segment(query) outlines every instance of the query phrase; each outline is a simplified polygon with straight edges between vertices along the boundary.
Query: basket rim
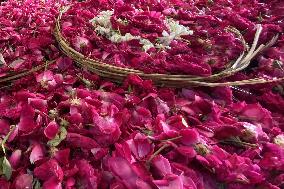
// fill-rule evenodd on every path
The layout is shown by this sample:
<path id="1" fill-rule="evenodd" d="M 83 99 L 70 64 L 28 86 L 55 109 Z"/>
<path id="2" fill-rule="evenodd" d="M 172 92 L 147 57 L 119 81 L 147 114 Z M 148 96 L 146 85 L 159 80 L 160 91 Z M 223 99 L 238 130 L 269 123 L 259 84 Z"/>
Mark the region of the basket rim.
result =
<path id="1" fill-rule="evenodd" d="M 80 66 L 88 69 L 103 77 L 111 78 L 115 78 L 116 81 L 123 80 L 126 76 L 131 74 L 135 74 L 145 79 L 150 79 L 157 83 L 163 83 L 164 85 L 171 84 L 176 84 L 177 86 L 186 84 L 187 85 L 212 86 L 244 85 L 251 84 L 265 83 L 272 82 L 277 82 L 283 80 L 284 78 L 274 78 L 270 79 L 258 78 L 240 81 L 233 81 L 221 83 L 215 82 L 217 80 L 223 79 L 232 75 L 248 67 L 251 60 L 258 54 L 263 51 L 267 48 L 272 46 L 276 42 L 278 38 L 278 34 L 276 35 L 265 45 L 262 44 L 257 47 L 257 44 L 262 30 L 262 26 L 260 24 L 256 25 L 256 31 L 254 39 L 251 47 L 249 48 L 247 54 L 245 51 L 238 57 L 236 61 L 227 68 L 223 70 L 218 73 L 207 76 L 199 76 L 174 74 L 146 73 L 142 71 L 131 68 L 120 67 L 116 66 L 106 63 L 99 59 L 92 59 L 86 56 L 69 46 L 69 42 L 65 39 L 61 33 L 61 28 L 60 21 L 64 12 L 66 12 L 66 8 L 64 11 L 61 11 L 56 19 L 54 31 L 54 35 L 57 41 L 62 52 L 67 56 L 72 59 Z"/>

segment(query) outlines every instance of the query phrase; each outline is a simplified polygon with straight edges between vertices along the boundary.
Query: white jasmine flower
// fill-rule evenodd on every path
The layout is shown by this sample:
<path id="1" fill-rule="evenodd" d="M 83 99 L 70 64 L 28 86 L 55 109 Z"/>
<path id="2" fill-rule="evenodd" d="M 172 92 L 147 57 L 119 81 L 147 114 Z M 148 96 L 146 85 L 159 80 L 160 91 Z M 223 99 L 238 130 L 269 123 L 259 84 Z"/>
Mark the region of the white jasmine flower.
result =
<path id="1" fill-rule="evenodd" d="M 124 25 L 127 25 L 128 23 L 128 22 L 125 18 L 124 20 L 120 18 L 116 20 L 118 21 L 118 22 Z"/>
<path id="2" fill-rule="evenodd" d="M 166 23 L 170 31 L 170 36 L 174 38 L 178 38 L 184 35 L 192 35 L 193 33 L 194 32 L 187 27 L 179 24 L 179 22 L 172 19 L 166 19 Z"/>
<path id="3" fill-rule="evenodd" d="M 167 27 L 168 25 L 169 33 L 167 31 L 163 31 L 162 34 L 163 37 L 160 37 L 159 39 L 161 44 L 163 44 L 163 46 L 167 48 L 174 39 L 177 39 L 184 35 L 192 35 L 193 33 L 193 31 L 191 30 L 189 30 L 189 28 L 179 24 L 179 22 L 172 19 L 167 19 L 165 20 Z"/>
<path id="4" fill-rule="evenodd" d="M 278 146 L 284 147 L 284 135 L 282 134 L 278 135 L 274 138 L 274 143 L 280 145 Z"/>
<path id="5" fill-rule="evenodd" d="M 149 50 L 150 48 L 155 47 L 148 39 L 140 39 L 140 44 L 141 44 L 144 46 L 142 47 L 145 52 Z"/>
<path id="6" fill-rule="evenodd" d="M 114 34 L 108 39 L 115 43 L 119 43 L 122 42 L 122 36 L 117 33 Z"/>
<path id="7" fill-rule="evenodd" d="M 110 19 L 114 12 L 115 11 L 109 10 L 105 11 L 100 12 L 100 14 L 91 20 L 89 21 L 94 25 L 98 25 L 102 26 L 106 28 L 110 28 L 111 26 L 111 24 Z"/>
<path id="8" fill-rule="evenodd" d="M 112 31 L 111 30 L 110 28 L 105 28 L 101 26 L 97 26 L 95 29 L 95 31 L 102 35 L 110 35 L 108 34 Z"/>
<path id="9" fill-rule="evenodd" d="M 171 49 L 171 47 L 170 46 L 166 46 L 162 44 L 158 43 L 156 45 L 155 43 L 155 48 L 158 49 Z"/>
<path id="10" fill-rule="evenodd" d="M 140 37 L 131 35 L 130 33 L 126 33 L 124 36 L 124 40 L 127 41 L 129 41 L 135 39 L 140 39 Z"/>
<path id="11" fill-rule="evenodd" d="M 258 132 L 257 131 L 258 127 L 257 126 L 250 123 L 244 122 L 243 125 L 247 132 L 248 132 L 252 135 L 256 137 L 258 136 Z"/>
<path id="12" fill-rule="evenodd" d="M 169 31 L 163 31 L 162 33 L 162 37 L 159 37 L 157 42 L 155 44 L 151 43 L 152 42 L 147 39 L 145 39 L 140 36 L 134 36 L 129 33 L 124 34 L 126 35 L 121 35 L 120 31 L 115 31 L 112 27 L 110 19 L 114 12 L 111 10 L 106 10 L 108 11 L 103 11 L 99 13 L 96 17 L 89 21 L 95 26 L 95 31 L 99 34 L 104 36 L 108 39 L 114 43 L 119 43 L 129 41 L 134 39 L 139 40 L 140 44 L 144 46 L 142 47 L 145 52 L 149 50 L 150 48 L 165 49 L 170 49 L 170 44 L 173 40 L 178 39 L 182 36 L 185 35 L 192 35 L 193 31 L 188 29 L 189 28 L 179 24 L 179 22 L 172 19 L 166 19 L 165 22 L 167 26 Z M 127 20 L 118 19 L 118 22 L 122 23 L 127 24 Z"/>

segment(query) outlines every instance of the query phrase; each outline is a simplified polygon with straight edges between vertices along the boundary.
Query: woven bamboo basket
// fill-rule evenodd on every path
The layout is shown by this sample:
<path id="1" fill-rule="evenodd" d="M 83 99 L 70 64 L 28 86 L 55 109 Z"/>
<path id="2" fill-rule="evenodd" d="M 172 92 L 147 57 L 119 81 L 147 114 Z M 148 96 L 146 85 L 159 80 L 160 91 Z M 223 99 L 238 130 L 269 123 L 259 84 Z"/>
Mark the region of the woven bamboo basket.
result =
<path id="1" fill-rule="evenodd" d="M 257 25 L 257 28 L 253 43 L 246 51 L 241 54 L 235 62 L 231 64 L 224 70 L 220 72 L 207 77 L 198 77 L 190 75 L 182 75 L 160 74 L 147 74 L 139 70 L 128 68 L 124 68 L 111 65 L 106 63 L 99 59 L 92 59 L 85 56 L 71 47 L 68 42 L 61 33 L 61 26 L 60 21 L 64 12 L 66 12 L 66 8 L 65 10 L 60 12 L 59 16 L 57 17 L 56 22 L 54 33 L 56 39 L 62 52 L 72 59 L 76 62 L 79 67 L 85 68 L 101 76 L 102 77 L 115 82 L 122 82 L 127 76 L 131 74 L 135 74 L 139 76 L 144 79 L 148 79 L 152 80 L 155 84 L 160 86 L 175 87 L 200 86 L 207 86 L 211 87 L 222 86 L 233 86 L 254 84 L 258 84 L 272 82 L 278 82 L 283 80 L 284 78 L 275 78 L 271 79 L 257 78 L 247 80 L 228 82 L 218 82 L 218 80 L 231 76 L 239 71 L 243 70 L 249 66 L 251 60 L 259 53 L 265 49 L 273 45 L 277 40 L 278 36 L 273 37 L 266 45 L 262 44 L 258 46 L 257 45 L 262 29 L 261 25 Z M 237 31 L 231 28 L 231 31 L 237 33 Z"/>
<path id="2" fill-rule="evenodd" d="M 31 74 L 38 71 L 43 69 L 47 67 L 49 65 L 55 62 L 54 60 L 50 61 L 49 61 L 44 64 L 38 65 L 40 66 L 33 67 L 33 68 L 28 70 L 24 70 L 20 72 L 14 73 L 9 74 L 2 77 L 0 77 L 0 84 L 5 84 L 15 80 L 19 79 L 23 77 Z"/>

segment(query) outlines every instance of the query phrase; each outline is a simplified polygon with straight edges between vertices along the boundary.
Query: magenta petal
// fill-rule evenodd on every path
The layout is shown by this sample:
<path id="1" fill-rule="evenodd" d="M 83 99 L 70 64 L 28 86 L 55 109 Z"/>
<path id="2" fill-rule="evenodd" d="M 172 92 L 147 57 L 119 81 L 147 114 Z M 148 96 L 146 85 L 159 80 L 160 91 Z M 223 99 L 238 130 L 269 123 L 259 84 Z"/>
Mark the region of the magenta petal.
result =
<path id="1" fill-rule="evenodd" d="M 18 134 L 19 130 L 19 129 L 17 126 L 12 132 L 8 139 L 8 142 L 10 142 L 14 140 Z"/>
<path id="2" fill-rule="evenodd" d="M 36 81 L 40 83 L 40 82 L 44 82 L 48 81 L 53 80 L 54 76 L 53 78 L 53 73 L 50 71 L 48 70 L 36 76 Z"/>
<path id="3" fill-rule="evenodd" d="M 197 155 L 196 158 L 198 162 L 206 167 L 209 167 L 210 165 L 209 161 L 204 157 L 200 155 Z"/>
<path id="4" fill-rule="evenodd" d="M 10 125 L 7 120 L 6 122 L 4 119 L 0 119 L 0 134 L 4 134 L 5 135 L 9 132 L 10 128 Z"/>
<path id="5" fill-rule="evenodd" d="M 206 159 L 211 165 L 212 166 L 218 168 L 216 167 L 222 166 L 222 162 L 217 156 L 210 154 L 209 153 L 206 157 Z"/>
<path id="6" fill-rule="evenodd" d="M 120 128 L 121 123 L 120 119 L 116 117 L 112 117 L 108 116 L 104 117 L 100 116 L 97 112 L 94 112 L 93 121 L 95 127 L 91 129 L 92 134 L 96 137 L 98 142 L 101 144 L 107 145 L 110 144 L 114 143 L 119 139 L 121 132 L 119 126 Z"/>
<path id="7" fill-rule="evenodd" d="M 83 119 L 81 114 L 79 113 L 73 113 L 68 119 L 68 120 L 71 124 L 75 124 L 78 125 L 83 122 Z"/>
<path id="8" fill-rule="evenodd" d="M 119 177 L 123 179 L 127 179 L 132 177 L 136 177 L 135 174 L 130 165 L 124 158 L 116 157 L 112 157 L 114 158 L 110 158 L 108 162 L 111 170 L 114 174 L 119 176 Z M 122 167 L 123 167 L 123 169 L 119 169 Z"/>
<path id="9" fill-rule="evenodd" d="M 44 130 L 44 132 L 45 136 L 49 139 L 53 139 L 55 137 L 59 130 L 59 128 L 58 124 L 54 121 L 50 122 Z"/>
<path id="10" fill-rule="evenodd" d="M 138 178 L 138 177 L 135 173 L 131 167 L 131 166 L 124 158 L 118 157 L 113 157 L 108 160 L 109 167 L 114 176 L 118 177 L 121 181 L 122 180 L 125 185 L 129 188 L 136 188 L 136 181 Z"/>
<path id="11" fill-rule="evenodd" d="M 128 144 L 126 143 L 120 143 L 122 144 L 116 143 L 115 146 L 116 151 L 115 152 L 115 156 L 119 156 L 123 157 L 128 161 L 130 162 L 132 158 L 131 150 L 130 149 Z"/>
<path id="12" fill-rule="evenodd" d="M 137 179 L 136 183 L 137 189 L 152 189 L 152 186 L 146 182 L 140 179 Z"/>
<path id="13" fill-rule="evenodd" d="M 157 169 L 158 173 L 160 176 L 164 176 L 168 174 L 171 174 L 172 173 L 172 169 L 170 164 L 168 160 L 169 159 L 167 159 L 160 155 L 159 155 L 154 158 L 153 158 L 152 162 L 153 166 Z"/>
<path id="14" fill-rule="evenodd" d="M 284 181 L 284 173 L 283 173 L 279 175 L 275 178 L 274 177 L 274 182 L 273 183 L 277 184 L 278 183 L 283 185 Z"/>
<path id="15" fill-rule="evenodd" d="M 220 126 L 215 129 L 214 134 L 215 138 L 220 139 L 228 138 L 232 137 L 236 137 L 241 135 L 241 128 L 237 126 L 233 125 L 226 125 L 224 126 Z"/>
<path id="16" fill-rule="evenodd" d="M 131 140 L 127 141 L 128 144 L 132 152 L 135 156 L 138 159 L 142 159 L 148 156 L 153 150 L 153 146 L 145 135 L 139 133 L 137 134 L 136 134 L 133 140 Z"/>
<path id="17" fill-rule="evenodd" d="M 182 180 L 180 176 L 175 175 L 171 174 L 173 175 L 168 175 L 162 180 L 155 180 L 153 181 L 156 186 L 160 189 L 184 189 Z"/>
<path id="18" fill-rule="evenodd" d="M 70 149 L 68 148 L 66 149 L 56 151 L 54 156 L 58 162 L 64 165 L 68 164 L 69 160 L 70 153 Z"/>
<path id="19" fill-rule="evenodd" d="M 271 128 L 272 124 L 273 124 L 272 121 L 271 112 L 270 112 L 266 109 L 260 106 L 262 105 L 258 104 L 247 104 L 243 109 L 241 113 L 243 115 L 241 115 L 243 119 L 251 121 L 254 123 L 254 122 L 259 123 L 264 127 L 262 128 Z"/>
<path id="20" fill-rule="evenodd" d="M 3 189 L 10 189 L 10 182 L 8 181 L 4 178 L 0 178 L 0 188 Z"/>
<path id="21" fill-rule="evenodd" d="M 11 155 L 9 159 L 9 161 L 13 169 L 16 169 L 19 164 L 21 159 L 22 151 L 20 150 L 15 150 Z"/>
<path id="22" fill-rule="evenodd" d="M 91 149 L 95 148 L 99 146 L 97 142 L 91 138 L 89 137 L 84 136 L 76 133 L 68 133 L 66 139 L 65 138 L 66 143 L 73 147 L 76 147 L 84 149 Z"/>
<path id="23" fill-rule="evenodd" d="M 232 102 L 232 91 L 230 87 L 216 87 L 212 93 L 214 94 L 212 94 L 216 99 L 217 97 L 217 101 L 221 103 L 222 105 L 223 103 L 221 102 L 225 102 L 227 104 L 231 104 Z"/>
<path id="24" fill-rule="evenodd" d="M 19 176 L 15 179 L 14 183 L 15 181 L 15 188 L 18 189 L 32 189 L 33 187 L 33 176 L 28 174 L 23 174 Z"/>
<path id="25" fill-rule="evenodd" d="M 47 106 L 47 101 L 39 98 L 28 98 L 28 101 L 29 105 L 30 105 L 34 108 L 44 112 L 46 112 Z"/>
<path id="26" fill-rule="evenodd" d="M 194 129 L 184 129 L 180 131 L 180 135 L 182 136 L 181 141 L 184 145 L 192 145 L 198 142 L 199 140 L 199 136 L 198 132 Z"/>
<path id="27" fill-rule="evenodd" d="M 37 144 L 33 146 L 30 156 L 30 161 L 32 164 L 41 159 L 44 157 L 44 150 L 42 146 L 43 145 Z"/>
<path id="28" fill-rule="evenodd" d="M 177 151 L 183 155 L 189 158 L 192 158 L 196 156 L 196 152 L 193 147 L 183 146 L 181 146 L 177 148 Z"/>
<path id="29" fill-rule="evenodd" d="M 35 113 L 32 107 L 28 105 L 26 105 L 22 107 L 22 110 L 19 124 L 18 125 L 19 130 L 25 133 L 25 134 L 29 134 L 29 133 L 33 132 L 36 127 L 35 120 L 34 122 L 34 117 Z"/>
<path id="30" fill-rule="evenodd" d="M 265 179 L 262 174 L 259 173 L 255 171 L 251 170 L 249 171 L 248 171 L 246 175 L 248 179 L 249 179 L 251 183 L 259 183 L 263 181 Z"/>
<path id="31" fill-rule="evenodd" d="M 71 177 L 67 179 L 66 184 L 67 187 L 74 187 L 75 183 L 76 185 L 76 180 L 72 177 Z"/>
<path id="32" fill-rule="evenodd" d="M 152 175 L 151 174 L 148 170 L 147 168 L 143 163 L 139 162 L 134 162 L 136 163 L 132 163 L 131 166 L 132 169 L 136 174 L 139 178 L 140 179 L 144 180 L 145 181 L 151 180 L 152 179 Z"/>
<path id="33" fill-rule="evenodd" d="M 65 70 L 69 68 L 70 66 L 71 68 L 72 63 L 72 59 L 71 59 L 68 57 L 59 57 L 61 58 L 57 59 L 56 63 L 57 63 L 59 69 L 61 70 Z"/>
<path id="34" fill-rule="evenodd" d="M 50 36 L 46 35 L 47 36 L 42 36 L 40 39 L 40 40 L 37 38 L 30 38 L 27 45 L 30 49 L 37 49 L 41 47 L 45 47 L 49 45 L 53 42 L 52 38 Z"/>
<path id="35" fill-rule="evenodd" d="M 83 189 L 84 188 L 98 188 L 99 177 L 99 173 L 97 173 L 97 172 L 89 162 L 83 159 L 76 162 L 76 164 L 79 169 L 78 173 L 79 177 L 79 181 Z"/>
<path id="36" fill-rule="evenodd" d="M 55 177 L 56 179 L 61 180 L 63 179 L 63 172 L 61 168 L 55 159 L 48 160 L 50 161 L 45 162 L 38 167 L 37 166 L 34 170 L 34 175 L 41 180 L 46 181 L 50 179 L 51 177 Z"/>
<path id="37" fill-rule="evenodd" d="M 98 160 L 102 158 L 107 154 L 108 154 L 109 149 L 107 148 L 95 148 L 91 149 L 91 152 L 96 160 Z"/>
<path id="38" fill-rule="evenodd" d="M 53 178 L 50 178 L 50 179 L 44 182 L 42 188 L 43 189 L 62 189 L 61 181 L 60 183 L 57 179 Z"/>
<path id="39" fill-rule="evenodd" d="M 189 127 L 188 123 L 187 122 L 182 115 L 176 115 L 171 117 L 167 120 L 167 123 L 172 127 L 178 130 L 183 129 Z"/>
<path id="40" fill-rule="evenodd" d="M 96 115 L 98 116 L 94 116 L 93 120 L 96 125 L 98 126 L 102 133 L 109 134 L 115 131 L 119 126 L 117 122 L 116 122 L 114 118 L 110 117 L 103 117 Z"/>
<path id="41" fill-rule="evenodd" d="M 182 180 L 185 187 L 186 188 L 187 187 L 191 189 L 198 189 L 195 183 L 192 178 L 191 178 L 187 176 L 181 175 Z"/>
<path id="42" fill-rule="evenodd" d="M 115 181 L 117 182 L 115 182 L 110 185 L 110 189 L 126 189 L 123 183 L 119 182 Z"/>
<path id="43" fill-rule="evenodd" d="M 108 102 L 113 104 L 120 109 L 123 108 L 124 102 L 125 104 L 125 99 L 120 95 L 115 93 L 105 92 L 98 91 L 96 92 L 104 102 Z"/>

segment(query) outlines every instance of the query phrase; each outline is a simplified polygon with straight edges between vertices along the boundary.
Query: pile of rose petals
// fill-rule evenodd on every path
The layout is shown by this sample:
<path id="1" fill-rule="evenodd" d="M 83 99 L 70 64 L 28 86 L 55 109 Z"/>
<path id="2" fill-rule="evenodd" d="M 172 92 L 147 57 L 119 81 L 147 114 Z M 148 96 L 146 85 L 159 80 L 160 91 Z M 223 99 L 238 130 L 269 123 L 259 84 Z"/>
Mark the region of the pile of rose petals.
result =
<path id="1" fill-rule="evenodd" d="M 255 75 L 263 77 L 284 77 L 284 35 L 280 33 L 283 29 L 284 5 L 283 1 L 242 1 L 238 0 L 190 1 L 186 4 L 193 6 L 184 7 L 183 1 L 128 0 L 112 1 L 94 0 L 81 3 L 60 1 L 21 1 L 9 0 L 0 4 L 0 38 L 1 42 L 0 67 L 1 78 L 13 71 L 28 69 L 54 59 L 54 64 L 47 65 L 45 69 L 7 84 L 0 86 L 0 189 L 133 189 L 283 189 L 284 182 L 284 83 L 277 83 L 237 87 L 193 88 L 176 89 L 155 87 L 151 80 L 143 80 L 135 75 L 131 75 L 120 85 L 109 82 L 92 73 L 77 67 L 73 61 L 60 52 L 53 36 L 54 18 L 58 15 L 60 6 L 75 4 L 77 8 L 70 9 L 74 19 L 68 30 L 71 36 L 84 34 L 88 36 L 89 27 L 83 24 L 92 18 L 96 11 L 89 7 L 100 7 L 104 10 L 112 8 L 115 3 L 134 4 L 142 9 L 141 5 L 148 4 L 149 9 L 165 9 L 169 2 L 177 9 L 189 9 L 183 13 L 185 17 L 194 9 L 212 13 L 211 17 L 201 14 L 200 17 L 205 16 L 200 24 L 206 28 L 206 23 L 211 24 L 210 18 L 218 20 L 217 15 L 223 14 L 224 20 L 234 19 L 236 29 L 252 31 L 259 20 L 252 19 L 257 15 L 261 16 L 264 29 L 261 39 L 265 41 L 278 32 L 279 38 L 276 44 L 258 56 L 247 71 L 235 75 L 234 79 L 245 79 Z M 249 42 L 251 36 L 248 31 L 246 38 Z M 95 48 L 90 50 L 99 51 Z"/>
<path id="2" fill-rule="evenodd" d="M 208 76 L 222 70 L 232 62 L 236 60 L 239 56 L 247 47 L 246 42 L 251 43 L 256 31 L 256 24 L 262 24 L 263 29 L 260 39 L 260 43 L 266 43 L 275 35 L 283 30 L 283 15 L 279 15 L 270 9 L 280 5 L 272 2 L 266 3 L 262 3 L 258 1 L 242 1 L 238 0 L 230 1 L 181 1 L 155 0 L 147 1 L 143 0 L 139 1 L 130 1 L 89 1 L 85 3 L 80 3 L 73 6 L 67 11 L 63 15 L 61 23 L 63 35 L 74 49 L 91 58 L 97 58 L 101 59 L 105 62 L 120 67 L 127 67 L 141 70 L 147 73 L 162 73 L 185 74 L 204 76 Z M 174 20 L 174 23 L 168 24 L 169 20 Z M 185 32 L 186 27 L 191 32 Z M 169 44 L 164 44 L 166 40 Z"/>

